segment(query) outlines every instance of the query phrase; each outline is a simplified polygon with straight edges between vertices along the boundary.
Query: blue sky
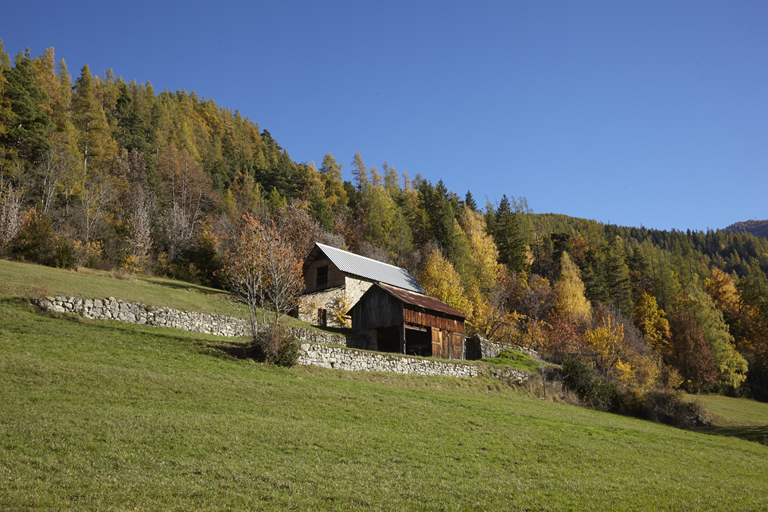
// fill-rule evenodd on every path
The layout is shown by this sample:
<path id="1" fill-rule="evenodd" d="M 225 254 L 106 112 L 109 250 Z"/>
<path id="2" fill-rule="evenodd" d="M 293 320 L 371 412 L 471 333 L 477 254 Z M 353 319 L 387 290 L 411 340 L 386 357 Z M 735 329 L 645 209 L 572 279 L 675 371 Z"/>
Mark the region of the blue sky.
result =
<path id="1" fill-rule="evenodd" d="M 52 46 L 76 77 L 86 62 L 94 73 L 111 68 L 126 80 L 151 81 L 156 91 L 185 89 L 241 112 L 271 133 L 296 162 L 320 162 L 328 151 L 344 164 L 347 179 L 354 152 L 360 152 L 366 164 L 380 169 L 383 163 L 434 182 L 440 179 L 462 196 L 470 189 L 478 203 L 498 202 L 503 195 L 524 196 L 535 213 L 554 212 L 616 224 L 664 229 L 716 229 L 740 221 L 768 217 L 768 1 L 574 2 L 570 1 L 436 2 L 285 1 L 259 2 L 41 2 L 30 0 L 3 4 L 0 34 L 11 57 L 28 46 L 34 56 Z"/>

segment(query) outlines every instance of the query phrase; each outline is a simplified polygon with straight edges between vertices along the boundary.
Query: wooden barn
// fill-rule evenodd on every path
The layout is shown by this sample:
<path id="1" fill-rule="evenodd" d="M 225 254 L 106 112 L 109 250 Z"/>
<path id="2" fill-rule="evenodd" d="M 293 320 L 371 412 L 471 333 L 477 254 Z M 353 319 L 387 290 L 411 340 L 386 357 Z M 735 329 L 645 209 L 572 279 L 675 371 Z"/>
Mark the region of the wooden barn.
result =
<path id="1" fill-rule="evenodd" d="M 438 299 L 383 283 L 377 283 L 370 287 L 350 311 L 353 332 L 358 335 L 367 339 L 369 349 L 389 352 L 454 359 L 465 359 L 465 316 Z"/>

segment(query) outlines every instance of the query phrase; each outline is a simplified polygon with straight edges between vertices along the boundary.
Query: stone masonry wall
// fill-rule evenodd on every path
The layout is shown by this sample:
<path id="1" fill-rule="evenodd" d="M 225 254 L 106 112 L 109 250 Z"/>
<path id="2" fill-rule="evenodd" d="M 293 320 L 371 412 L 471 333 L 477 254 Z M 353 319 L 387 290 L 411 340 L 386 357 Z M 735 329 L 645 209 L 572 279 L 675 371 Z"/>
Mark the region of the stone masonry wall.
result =
<path id="1" fill-rule="evenodd" d="M 458 377 L 475 377 L 479 374 L 477 366 L 409 357 L 392 354 L 362 351 L 344 348 L 308 344 L 304 343 L 301 348 L 300 358 L 301 364 L 309 364 L 329 368 L 357 371 L 374 371 L 405 374 L 413 374 L 434 376 L 438 375 Z"/>
<path id="2" fill-rule="evenodd" d="M 351 348 L 360 346 L 361 340 L 354 337 L 308 329 L 293 328 L 292 332 L 302 341 L 298 364 L 354 371 L 376 371 L 405 374 L 436 375 L 459 377 L 478 377 L 478 367 L 474 365 L 418 358 L 389 353 L 373 352 Z M 177 328 L 193 332 L 232 337 L 246 337 L 251 336 L 247 320 L 222 315 L 182 311 L 164 307 L 159 307 L 127 302 L 113 298 L 91 300 L 74 297 L 44 297 L 32 301 L 45 310 L 77 314 L 92 319 L 113 319 L 137 324 Z M 498 379 L 520 383 L 527 379 L 526 373 L 510 369 L 500 369 L 490 372 Z"/>
<path id="3" fill-rule="evenodd" d="M 535 360 L 541 360 L 541 356 L 537 351 L 530 348 L 488 340 L 476 334 L 467 339 L 467 359 L 490 359 L 495 357 L 507 350 L 516 350 L 524 353 Z"/>

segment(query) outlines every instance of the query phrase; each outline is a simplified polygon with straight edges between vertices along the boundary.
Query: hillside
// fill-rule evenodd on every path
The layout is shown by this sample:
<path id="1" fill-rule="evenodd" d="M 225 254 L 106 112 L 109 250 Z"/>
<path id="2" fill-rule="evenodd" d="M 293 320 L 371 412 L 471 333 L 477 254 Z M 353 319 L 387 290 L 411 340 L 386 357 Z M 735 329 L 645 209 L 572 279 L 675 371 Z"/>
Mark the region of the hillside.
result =
<path id="1" fill-rule="evenodd" d="M 52 47 L 37 57 L 22 52 L 12 62 L 0 46 L 0 145 L 0 257 L 69 269 L 86 267 L 126 274 L 147 274 L 196 284 L 181 289 L 225 289 L 226 270 L 255 251 L 238 246 L 237 240 L 262 240 L 267 229 L 284 254 L 277 259 L 296 270 L 317 241 L 405 268 L 435 297 L 465 315 L 472 331 L 497 341 L 533 347 L 556 359 L 566 352 L 583 355 L 604 378 L 625 385 L 649 388 L 672 385 L 768 400 L 768 239 L 742 232 L 658 230 L 614 225 L 562 215 L 533 213 L 526 200 L 499 189 L 499 203 L 478 204 L 470 190 L 460 196 L 436 173 L 428 177 L 399 171 L 385 161 L 377 168 L 356 152 L 347 166 L 328 151 L 319 164 L 294 162 L 270 132 L 237 112 L 185 90 L 155 92 L 150 82 L 139 84 L 116 76 L 111 70 L 95 76 L 86 64 L 74 75 L 63 60 L 57 65 Z M 595 337 L 605 325 L 616 339 L 600 362 L 593 357 Z M 622 360 L 622 369 L 608 362 Z"/>
<path id="2" fill-rule="evenodd" d="M 0 281 L 0 507 L 5 510 L 52 509 L 85 510 L 105 509 L 174 510 L 207 509 L 364 509 L 381 510 L 546 509 L 550 510 L 725 509 L 765 509 L 768 505 L 768 446 L 735 438 L 733 429 L 704 434 L 540 400 L 494 381 L 341 372 L 316 368 L 280 369 L 229 358 L 215 348 L 225 340 L 174 330 L 40 313 L 19 296 L 22 285 Z M 93 277 L 54 269 L 64 277 L 46 276 L 47 281 L 65 287 Z M 755 410 L 741 424 L 768 424 L 763 408 Z M 136 293 L 147 285 L 123 282 Z M 184 283 L 177 283 L 179 295 L 188 294 Z"/>
<path id="3" fill-rule="evenodd" d="M 743 233 L 749 233 L 755 236 L 759 236 L 764 238 L 768 238 L 768 220 L 749 220 L 745 222 L 738 222 L 730 225 L 724 230 L 728 232 Z"/>

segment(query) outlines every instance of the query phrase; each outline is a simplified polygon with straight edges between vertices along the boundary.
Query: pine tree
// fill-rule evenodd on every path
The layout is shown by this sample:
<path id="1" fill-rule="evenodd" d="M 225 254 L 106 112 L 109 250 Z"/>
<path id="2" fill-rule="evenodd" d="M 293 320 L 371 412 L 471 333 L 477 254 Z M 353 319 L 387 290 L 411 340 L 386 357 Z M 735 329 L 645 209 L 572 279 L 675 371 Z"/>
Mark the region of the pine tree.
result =
<path id="1" fill-rule="evenodd" d="M 324 181 L 324 193 L 325 197 L 328 202 L 333 213 L 341 213 L 347 208 L 347 194 L 344 187 L 341 171 L 343 164 L 337 162 L 330 152 L 324 156 L 320 170 L 322 176 Z"/>
<path id="2" fill-rule="evenodd" d="M 81 74 L 75 83 L 75 92 L 72 103 L 74 114 L 74 123 L 78 133 L 79 148 L 83 156 L 83 167 L 86 173 L 91 172 L 91 167 L 104 168 L 116 155 L 117 146 L 112 138 L 110 129 L 100 102 L 97 96 L 96 84 L 88 66 L 86 65 L 81 69 Z"/>
<path id="3" fill-rule="evenodd" d="M 467 207 L 473 212 L 477 212 L 477 205 L 471 193 L 471 191 L 467 191 L 464 202 Z"/>
<path id="4" fill-rule="evenodd" d="M 629 270 L 621 253 L 621 249 L 618 238 L 616 243 L 609 247 L 607 251 L 605 268 L 606 286 L 610 302 L 626 315 L 630 314 L 633 306 L 632 301 L 631 285 L 629 277 Z"/>
<path id="5" fill-rule="evenodd" d="M 526 246 L 519 229 L 517 213 L 512 211 L 509 199 L 504 195 L 494 216 L 494 239 L 497 245 L 499 252 L 499 262 L 507 266 L 510 272 L 521 272 L 527 270 L 526 251 Z"/>
<path id="6" fill-rule="evenodd" d="M 43 107 L 49 96 L 36 84 L 32 60 L 28 50 L 24 53 L 19 53 L 15 60 L 15 67 L 4 72 L 6 82 L 3 93 L 10 113 L 7 122 L 8 129 L 0 135 L 0 144 L 31 166 L 41 153 L 49 147 L 47 136 L 48 132 L 53 128 L 53 123 Z"/>

